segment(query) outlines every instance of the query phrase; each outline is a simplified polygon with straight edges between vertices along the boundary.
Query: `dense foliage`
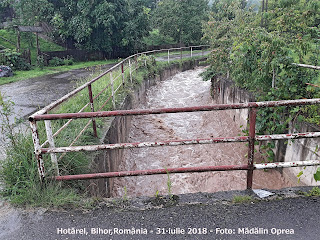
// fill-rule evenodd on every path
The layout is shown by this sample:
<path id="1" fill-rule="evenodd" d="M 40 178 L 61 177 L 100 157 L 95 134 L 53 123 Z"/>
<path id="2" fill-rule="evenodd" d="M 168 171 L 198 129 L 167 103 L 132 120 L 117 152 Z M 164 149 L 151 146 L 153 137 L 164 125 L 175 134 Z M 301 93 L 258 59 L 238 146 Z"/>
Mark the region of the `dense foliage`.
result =
<path id="1" fill-rule="evenodd" d="M 14 23 L 24 25 L 36 25 L 40 22 L 45 22 L 49 24 L 53 27 L 53 33 L 56 38 L 60 38 L 65 41 L 79 48 L 91 50 L 101 50 L 108 51 L 120 49 L 128 50 L 132 52 L 137 50 L 141 47 L 143 37 L 147 35 L 150 29 L 149 18 L 150 9 L 145 6 L 150 5 L 150 1 L 146 0 L 96 0 L 92 1 L 82 0 L 77 1 L 73 0 L 22 0 L 20 1 L 6 0 L 2 2 L 2 6 L 10 5 L 14 9 L 15 15 L 13 21 Z"/>
<path id="2" fill-rule="evenodd" d="M 210 42 L 213 51 L 210 58 L 211 68 L 206 72 L 207 77 L 222 74 L 228 75 L 235 81 L 237 85 L 252 92 L 258 100 L 279 100 L 319 97 L 319 89 L 309 89 L 306 83 L 319 83 L 319 72 L 295 66 L 293 63 L 304 63 L 312 65 L 319 65 L 319 41 L 320 5 L 319 1 L 311 0 L 307 1 L 299 0 L 266 1 L 269 5 L 264 7 L 264 12 L 256 12 L 252 6 L 245 6 L 244 1 L 219 0 L 214 3 L 210 19 L 204 27 L 205 37 Z M 289 123 L 292 119 L 301 119 L 303 114 L 309 121 L 315 122 L 315 117 L 319 112 L 318 108 L 313 107 L 311 112 L 311 108 L 296 108 L 292 109 L 278 108 L 259 111 L 257 129 L 261 133 L 280 133 L 286 131 Z"/>
<path id="3" fill-rule="evenodd" d="M 3 65 L 11 67 L 14 70 L 28 70 L 31 68 L 30 64 L 26 63 L 25 59 L 21 57 L 21 53 L 19 53 L 13 50 L 7 49 L 2 53 L 2 55 L 0 59 L 0 65 Z"/>
<path id="4" fill-rule="evenodd" d="M 202 37 L 201 23 L 207 19 L 208 11 L 208 0 L 160 0 L 94 0 L 90 1 L 86 0 L 23 0 L 19 1 L 11 0 L 3 0 L 0 4 L 1 8 L 10 8 L 14 12 L 13 23 L 23 25 L 37 25 L 43 21 L 53 27 L 53 35 L 57 40 L 59 39 L 66 43 L 70 47 L 89 50 L 98 50 L 131 53 L 145 49 L 145 45 L 155 44 L 177 43 L 192 44 L 199 43 Z M 155 34 L 160 37 L 154 41 Z"/>
<path id="5" fill-rule="evenodd" d="M 202 36 L 202 32 L 201 23 L 207 19 L 208 7 L 208 0 L 186 0 L 182 1 L 170 0 L 164 0 L 159 2 L 154 14 L 153 20 L 155 25 L 164 36 L 168 36 L 173 38 L 176 43 L 193 44 L 199 43 Z"/>

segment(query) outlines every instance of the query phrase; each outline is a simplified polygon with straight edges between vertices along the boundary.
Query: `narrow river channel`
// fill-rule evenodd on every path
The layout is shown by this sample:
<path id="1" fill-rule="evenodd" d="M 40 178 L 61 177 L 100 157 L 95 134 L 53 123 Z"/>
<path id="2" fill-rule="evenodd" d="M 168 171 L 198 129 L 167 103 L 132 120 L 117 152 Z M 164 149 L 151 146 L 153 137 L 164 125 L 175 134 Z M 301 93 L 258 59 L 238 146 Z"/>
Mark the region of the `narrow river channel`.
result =
<path id="1" fill-rule="evenodd" d="M 216 111 L 212 112 L 182 113 L 156 115 L 136 116 L 132 120 L 129 142 L 156 141 L 164 140 L 204 138 L 213 137 L 229 137 L 236 136 L 242 132 L 234 123 L 230 116 L 224 111 Z M 124 160 L 119 170 L 136 170 L 166 168 L 243 164 L 247 163 L 247 147 L 245 143 L 220 143 L 218 144 L 181 146 L 132 149 L 126 151 Z M 120 178 L 116 179 L 112 196 L 117 197 L 125 195 L 131 196 L 139 196 L 144 195 L 153 196 L 157 194 L 176 194 L 200 192 L 211 192 L 231 190 L 240 190 L 246 188 L 246 171 L 231 171 L 227 172 L 212 172 L 145 176 Z M 148 90 L 146 103 L 142 104 L 137 108 L 155 108 L 197 106 L 214 104 L 210 92 L 210 82 L 203 81 L 199 75 L 205 68 L 199 68 L 183 72 L 156 85 Z M 292 186 L 293 184 L 285 180 L 277 170 L 268 170 L 267 172 L 255 170 L 253 187 L 275 189 Z"/>

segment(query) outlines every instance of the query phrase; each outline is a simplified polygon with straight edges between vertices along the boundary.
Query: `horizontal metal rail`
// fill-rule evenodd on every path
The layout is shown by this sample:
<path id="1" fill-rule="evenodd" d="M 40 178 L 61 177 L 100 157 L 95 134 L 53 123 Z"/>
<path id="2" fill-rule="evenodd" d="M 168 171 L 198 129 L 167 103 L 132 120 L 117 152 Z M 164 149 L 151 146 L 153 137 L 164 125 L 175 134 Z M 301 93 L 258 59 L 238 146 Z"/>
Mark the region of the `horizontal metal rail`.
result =
<path id="1" fill-rule="evenodd" d="M 37 115 L 33 115 L 29 117 L 29 121 L 49 120 L 66 119 L 86 118 L 99 117 L 123 116 L 136 115 L 159 114 L 168 113 L 191 112 L 221 110 L 236 109 L 257 108 L 275 107 L 284 106 L 294 106 L 309 105 L 320 104 L 320 98 L 315 99 L 305 99 L 295 100 L 275 101 L 257 102 L 253 102 L 233 104 L 220 104 L 204 106 L 187 107 L 177 108 L 170 108 L 148 109 L 125 110 L 111 111 L 94 112 L 74 113 L 50 114 Z"/>
<path id="2" fill-rule="evenodd" d="M 301 64 L 293 63 L 293 65 L 300 67 L 308 68 L 316 70 L 320 70 L 320 66 L 309 65 L 307 64 Z"/>
<path id="3" fill-rule="evenodd" d="M 249 170 L 251 166 L 247 165 L 236 165 L 214 166 L 190 167 L 159 169 L 140 170 L 130 171 L 111 172 L 103 173 L 97 173 L 87 174 L 73 175 L 57 176 L 53 178 L 58 181 L 69 180 L 83 180 L 90 179 L 107 178 L 124 177 L 135 176 L 152 175 L 172 173 L 181 173 L 198 172 L 221 171 L 247 170 Z M 320 161 L 310 160 L 312 161 L 283 162 L 272 163 L 258 164 L 253 164 L 253 169 L 256 170 L 268 169 L 281 168 L 295 167 L 312 166 L 320 165 Z"/>
<path id="4" fill-rule="evenodd" d="M 245 142 L 249 141 L 249 136 L 238 136 L 236 137 L 213 138 L 201 139 L 195 139 L 175 140 L 167 141 L 147 142 L 125 143 L 110 144 L 94 145 L 67 147 L 45 148 L 41 148 L 41 153 L 63 153 L 68 152 L 91 151 L 107 150 L 120 149 L 141 148 L 150 147 L 177 146 L 182 145 L 207 144 L 219 143 L 234 142 Z M 309 132 L 305 133 L 284 134 L 270 135 L 257 135 L 255 138 L 256 141 L 283 140 L 284 139 L 294 139 L 311 138 L 320 137 L 320 132 Z"/>
<path id="5" fill-rule="evenodd" d="M 132 176 L 153 175 L 158 174 L 177 173 L 200 172 L 216 171 L 239 170 L 247 170 L 249 169 L 248 165 L 236 165 L 230 166 L 232 165 L 228 166 L 208 166 L 198 167 L 176 168 L 158 169 L 142 170 L 128 171 L 114 172 L 100 173 L 86 174 L 74 175 L 56 176 L 54 179 L 59 181 L 64 180 L 80 180 L 89 179 L 106 178 L 123 177 Z"/>
<path id="6" fill-rule="evenodd" d="M 82 146 L 70 147 L 62 147 L 50 149 L 51 148 L 42 148 L 41 151 L 43 153 L 58 153 L 69 152 L 90 151 L 107 150 L 118 149 L 139 148 L 152 147 L 175 146 L 183 145 L 206 144 L 218 143 L 227 142 L 244 142 L 248 141 L 248 136 L 240 136 L 238 137 L 213 138 L 204 139 L 184 140 L 159 141 L 157 142 L 148 142 L 126 143 L 111 144 L 95 145 Z"/>

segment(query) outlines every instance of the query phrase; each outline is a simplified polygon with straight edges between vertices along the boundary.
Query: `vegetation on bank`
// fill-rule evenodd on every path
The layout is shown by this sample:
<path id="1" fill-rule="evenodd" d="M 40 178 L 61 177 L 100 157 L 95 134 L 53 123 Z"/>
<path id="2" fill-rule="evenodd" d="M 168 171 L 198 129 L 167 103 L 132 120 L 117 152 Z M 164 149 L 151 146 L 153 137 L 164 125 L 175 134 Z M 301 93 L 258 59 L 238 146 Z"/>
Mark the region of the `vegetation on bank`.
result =
<path id="1" fill-rule="evenodd" d="M 88 181 L 74 181 L 58 183 L 49 178 L 54 175 L 54 168 L 48 155 L 44 155 L 45 168 L 47 173 L 45 182 L 41 185 L 39 178 L 36 161 L 33 152 L 34 148 L 30 132 L 16 131 L 13 125 L 9 123 L 9 117 L 12 113 L 13 103 L 4 101 L 0 97 L 0 106 L 1 129 L 9 141 L 6 151 L 7 156 L 1 163 L 0 177 L 2 184 L 1 195 L 15 205 L 26 206 L 59 207 L 74 206 L 91 207 L 94 201 L 94 198 L 88 198 L 88 193 L 90 189 L 90 185 Z M 138 62 L 138 71 L 133 74 L 133 84 L 129 79 L 129 73 L 127 70 L 125 77 L 126 87 L 121 89 L 116 95 L 116 102 L 117 108 L 124 98 L 136 85 L 141 83 L 145 79 L 160 73 L 158 72 L 172 64 L 183 63 L 179 61 L 165 62 L 155 62 L 152 57 L 141 57 Z M 96 153 L 87 153 L 80 152 L 76 153 L 67 153 L 59 162 L 60 175 L 64 175 L 84 173 L 89 173 L 92 166 L 92 160 Z M 86 124 L 88 120 L 79 119 L 74 121 L 55 138 L 55 142 L 56 146 L 68 146 L 74 139 L 78 133 Z M 56 109 L 52 110 L 52 113 L 77 112 L 84 105 L 88 102 L 87 91 L 82 91 Z M 86 145 L 98 143 L 99 139 L 95 138 L 92 133 L 92 127 L 90 126 L 77 141 L 75 145 Z M 105 76 L 93 85 L 94 96 L 109 83 L 109 76 Z M 105 94 L 95 100 L 95 108 L 98 109 L 110 94 L 110 89 Z M 38 125 L 41 142 L 45 141 L 45 130 L 43 122 L 39 122 Z M 54 132 L 64 124 L 67 120 L 60 120 L 51 122 Z M 105 119 L 96 119 L 98 130 L 98 135 L 101 136 L 101 131 L 105 123 Z M 112 110 L 113 108 L 111 101 L 101 110 Z M 118 78 L 114 84 L 115 88 L 122 84 L 122 79 Z M 90 111 L 89 107 L 83 111 Z M 57 154 L 58 158 L 62 155 Z M 113 76 L 118 75 L 115 72 Z M 100 74 L 99 70 L 96 74 Z"/>
<path id="2" fill-rule="evenodd" d="M 209 70 L 204 74 L 207 79 L 221 75 L 226 75 L 235 81 L 236 85 L 252 92 L 258 101 L 285 100 L 292 99 L 315 98 L 320 97 L 320 88 L 310 87 L 307 83 L 319 85 L 320 77 L 320 72 L 296 66 L 292 63 L 302 63 L 312 65 L 319 65 L 320 59 L 320 44 L 319 40 L 320 32 L 319 26 L 320 20 L 320 2 L 315 0 L 306 1 L 302 0 L 282 1 L 262 1 L 269 5 L 257 11 L 245 5 L 244 1 L 221 0 L 213 2 L 213 9 L 208 23 L 204 25 L 205 38 L 210 41 L 212 52 L 209 60 L 211 64 Z M 265 109 L 259 109 L 257 116 L 257 133 L 266 134 L 285 133 L 293 120 L 303 120 L 320 125 L 320 106 L 308 106 L 306 107 L 295 107 L 291 108 L 281 107 Z"/>
<path id="3" fill-rule="evenodd" d="M 230 78 L 234 80 L 237 85 L 250 91 L 256 96 L 257 100 L 281 100 L 317 97 L 320 89 L 307 87 L 306 83 L 312 83 L 317 84 L 319 80 L 319 72 L 295 66 L 291 63 L 304 63 L 312 65 L 319 65 L 320 57 L 320 44 L 318 39 L 320 32 L 319 26 L 320 16 L 319 12 L 320 6 L 319 1 L 269 1 L 268 12 L 258 13 L 242 5 L 242 1 L 234 1 L 222 0 L 215 2 L 215 9 L 208 23 L 204 27 L 205 37 L 211 42 L 212 52 L 210 59 L 211 66 L 206 75 L 210 77 L 229 73 Z M 270 110 L 261 110 L 259 114 L 263 123 L 258 126 L 258 132 L 266 132 L 270 131 L 279 133 L 284 131 L 284 121 L 290 116 L 289 112 L 284 116 L 280 116 L 284 109 L 277 108 Z M 302 110 L 294 110 L 301 114 Z"/>

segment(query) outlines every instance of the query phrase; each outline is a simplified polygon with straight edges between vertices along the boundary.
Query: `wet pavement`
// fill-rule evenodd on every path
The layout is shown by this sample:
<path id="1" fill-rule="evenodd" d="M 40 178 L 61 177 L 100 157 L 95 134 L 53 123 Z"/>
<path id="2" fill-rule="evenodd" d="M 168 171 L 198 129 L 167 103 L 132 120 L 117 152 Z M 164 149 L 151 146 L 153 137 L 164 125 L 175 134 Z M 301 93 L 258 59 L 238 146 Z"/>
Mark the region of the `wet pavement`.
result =
<path id="1" fill-rule="evenodd" d="M 241 191 L 219 192 L 211 194 L 201 193 L 175 196 L 174 201 L 168 198 L 134 198 L 126 200 L 120 199 L 111 199 L 97 203 L 94 210 L 79 209 L 51 210 L 41 208 L 25 210 L 18 209 L 0 210 L 0 239 L 9 240 L 23 239 L 28 240 L 69 240 L 73 239 L 88 240 L 95 239 L 112 240 L 123 240 L 134 239 L 138 240 L 171 239 L 188 239 L 192 240 L 199 239 L 221 240 L 228 239 L 243 239 L 308 240 L 319 239 L 320 232 L 319 223 L 320 197 L 302 197 L 300 192 L 307 192 L 311 188 L 291 188 L 273 191 L 274 195 L 265 199 L 260 199 L 249 191 Z M 235 199 L 241 196 L 252 196 L 249 200 L 235 204 Z"/>
<path id="2" fill-rule="evenodd" d="M 234 137 L 242 134 L 241 130 L 226 111 L 214 111 L 210 112 L 183 113 L 137 116 L 133 117 L 131 123 L 131 131 L 129 137 L 129 142 L 153 142 L 169 140 L 196 139 L 215 137 Z M 142 170 L 147 169 L 159 169 L 177 167 L 189 167 L 246 164 L 248 148 L 245 143 L 221 143 L 217 144 L 195 145 L 154 148 L 125 149 L 126 156 L 120 167 L 120 171 Z M 111 196 L 120 197 L 126 194 L 130 196 L 139 196 L 146 195 L 151 196 L 157 193 L 164 194 L 172 193 L 177 194 L 203 192 L 210 192 L 246 189 L 246 171 L 231 171 L 227 172 L 214 172 L 179 174 L 144 176 L 119 178 L 114 180 L 115 186 Z M 147 93 L 146 102 L 140 104 L 137 108 L 162 108 L 210 105 L 214 104 L 210 91 L 211 82 L 202 80 L 199 74 L 204 71 L 204 67 L 180 73 L 150 88 Z M 276 169 L 266 171 L 254 171 L 253 188 L 264 188 L 277 189 L 294 186 L 298 182 L 292 183 L 287 180 Z M 257 153 L 256 161 L 260 161 Z"/>

